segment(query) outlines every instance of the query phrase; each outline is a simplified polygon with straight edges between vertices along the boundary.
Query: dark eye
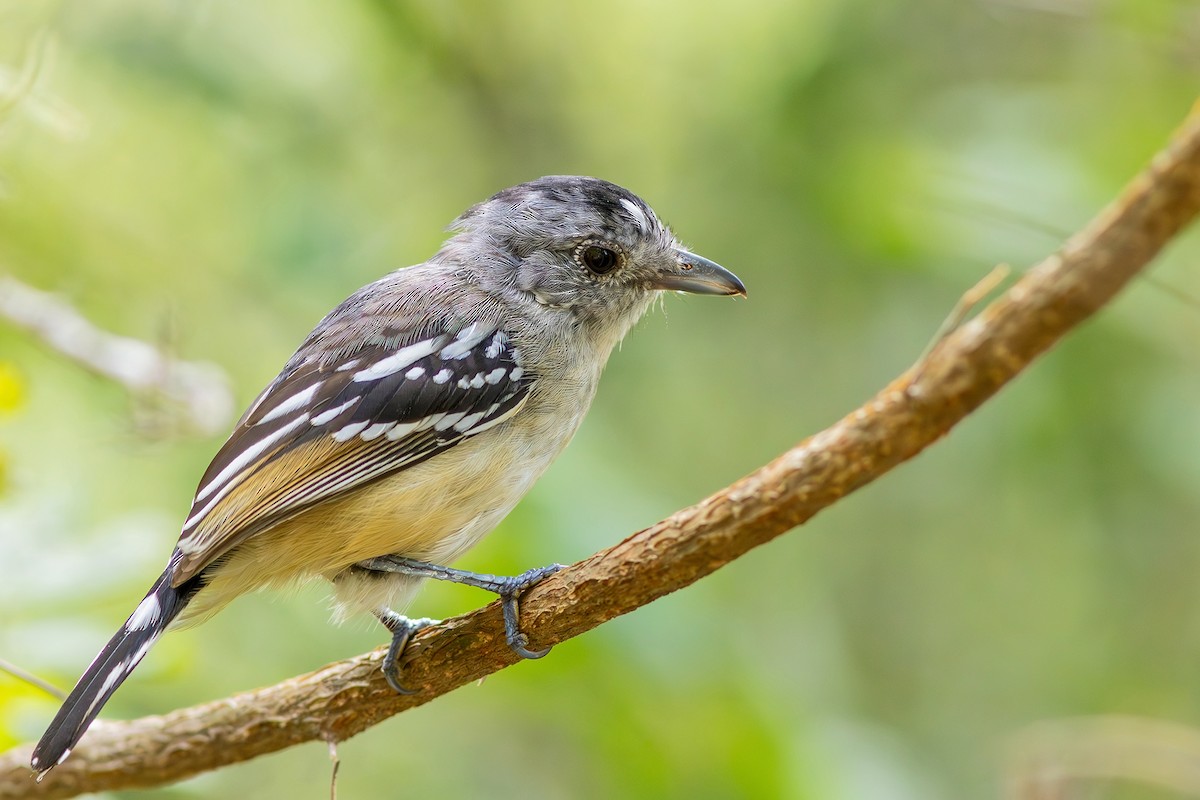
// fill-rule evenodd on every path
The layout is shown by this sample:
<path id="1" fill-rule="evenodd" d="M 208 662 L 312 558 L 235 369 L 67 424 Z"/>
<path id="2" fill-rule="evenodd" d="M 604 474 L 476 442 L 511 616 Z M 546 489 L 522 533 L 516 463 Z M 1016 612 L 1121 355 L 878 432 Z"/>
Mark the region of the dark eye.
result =
<path id="1" fill-rule="evenodd" d="M 585 244 L 579 252 L 579 259 L 586 268 L 594 274 L 601 275 L 609 273 L 619 265 L 619 255 L 613 250 L 597 244 Z"/>

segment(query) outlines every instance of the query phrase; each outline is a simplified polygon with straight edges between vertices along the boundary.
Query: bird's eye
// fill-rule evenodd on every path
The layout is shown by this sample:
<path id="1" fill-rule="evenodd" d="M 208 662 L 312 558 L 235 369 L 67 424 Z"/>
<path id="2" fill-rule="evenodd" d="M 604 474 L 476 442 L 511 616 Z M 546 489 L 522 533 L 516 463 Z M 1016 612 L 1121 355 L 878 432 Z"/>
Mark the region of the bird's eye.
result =
<path id="1" fill-rule="evenodd" d="M 607 247 L 593 243 L 583 243 L 577 252 L 577 259 L 591 272 L 596 275 L 604 275 L 613 271 L 620 264 L 620 258 L 617 252 Z"/>

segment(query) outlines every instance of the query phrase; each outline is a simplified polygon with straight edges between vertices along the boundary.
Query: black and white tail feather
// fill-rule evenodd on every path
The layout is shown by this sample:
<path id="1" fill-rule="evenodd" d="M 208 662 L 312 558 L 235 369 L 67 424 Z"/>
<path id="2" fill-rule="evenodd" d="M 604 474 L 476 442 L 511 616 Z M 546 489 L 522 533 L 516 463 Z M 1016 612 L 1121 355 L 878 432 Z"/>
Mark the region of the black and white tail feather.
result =
<path id="1" fill-rule="evenodd" d="M 184 608 L 200 587 L 199 577 L 177 587 L 170 586 L 169 569 L 156 582 L 132 614 L 86 670 L 33 751 L 31 765 L 38 773 L 38 779 L 67 758 L 73 748 L 109 698 L 130 674 L 165 630 Z"/>

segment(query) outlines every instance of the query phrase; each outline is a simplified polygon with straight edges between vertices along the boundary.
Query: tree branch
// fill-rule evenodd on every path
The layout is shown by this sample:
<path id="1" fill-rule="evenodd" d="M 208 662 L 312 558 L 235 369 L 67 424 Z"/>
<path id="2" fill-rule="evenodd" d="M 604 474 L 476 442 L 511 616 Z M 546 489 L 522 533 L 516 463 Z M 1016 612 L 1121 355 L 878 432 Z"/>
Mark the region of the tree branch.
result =
<path id="1" fill-rule="evenodd" d="M 1173 722 L 1125 715 L 1102 715 L 1051 720 L 1037 723 L 1019 732 L 1009 746 L 1005 800 L 1049 800 L 1086 795 L 1088 786 L 1097 786 L 1106 781 L 1129 781 L 1147 784 L 1182 797 L 1200 797 L 1200 730 Z"/>
<path id="2" fill-rule="evenodd" d="M 970 321 L 945 336 L 922 359 L 863 406 L 736 483 L 609 548 L 554 575 L 528 592 L 521 621 L 535 648 L 554 645 L 693 582 L 761 544 L 806 521 L 827 506 L 921 452 L 992 395 L 1065 334 L 1107 302 L 1200 211 L 1200 112 L 1190 116 L 1168 147 L 1095 220 Z M 157 785 L 311 740 L 342 741 L 393 715 L 516 662 L 505 641 L 498 602 L 420 633 L 402 660 L 406 683 L 422 690 L 415 696 L 398 696 L 387 686 L 379 670 L 382 649 L 261 689 L 161 716 L 94 725 L 72 757 L 34 788 L 27 765 L 30 747 L 22 746 L 0 757 L 0 797 L 66 797 L 82 792 Z"/>
<path id="3" fill-rule="evenodd" d="M 34 288 L 9 275 L 0 274 L 0 318 L 27 331 L 67 358 L 93 373 L 118 383 L 136 396 L 161 396 L 180 408 L 184 419 L 194 430 L 206 434 L 223 432 L 233 415 L 234 401 L 223 372 L 213 364 L 178 360 L 149 343 L 104 331 L 85 318 L 78 310 L 61 298 Z"/>

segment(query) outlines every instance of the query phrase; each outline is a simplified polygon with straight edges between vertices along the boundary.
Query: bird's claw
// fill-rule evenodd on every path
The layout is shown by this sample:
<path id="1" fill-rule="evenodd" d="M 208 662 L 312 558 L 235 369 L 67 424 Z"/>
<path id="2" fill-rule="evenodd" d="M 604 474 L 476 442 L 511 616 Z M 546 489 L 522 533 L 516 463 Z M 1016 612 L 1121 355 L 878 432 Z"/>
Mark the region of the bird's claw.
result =
<path id="1" fill-rule="evenodd" d="M 526 659 L 539 659 L 548 654 L 552 648 L 548 647 L 538 650 L 530 650 L 528 636 L 519 629 L 519 594 L 549 576 L 563 569 L 562 564 L 552 564 L 547 566 L 530 570 L 517 576 L 506 579 L 503 589 L 499 592 L 502 602 L 506 641 L 510 648 L 520 657 Z"/>
<path id="2" fill-rule="evenodd" d="M 388 684 L 398 695 L 414 695 L 420 690 L 407 688 L 400 681 L 399 659 L 414 634 L 420 630 L 439 623 L 441 621 L 428 618 L 411 619 L 386 609 L 377 613 L 377 618 L 392 632 L 393 636 L 380 668 Z"/>
<path id="3" fill-rule="evenodd" d="M 519 629 L 519 597 L 527 589 L 564 568 L 562 564 L 554 564 L 529 570 L 516 576 L 506 577 L 478 574 L 419 561 L 398 555 L 388 555 L 362 562 L 358 567 L 372 571 L 405 574 L 413 577 L 439 579 L 483 589 L 498 594 L 502 601 L 506 642 L 515 654 L 525 659 L 538 659 L 548 654 L 551 648 L 530 650 L 528 636 Z M 408 695 L 416 692 L 400 684 L 398 662 L 413 633 L 438 621 L 426 619 L 411 620 L 388 609 L 382 609 L 375 615 L 394 634 L 381 668 L 389 685 L 399 694 Z"/>

